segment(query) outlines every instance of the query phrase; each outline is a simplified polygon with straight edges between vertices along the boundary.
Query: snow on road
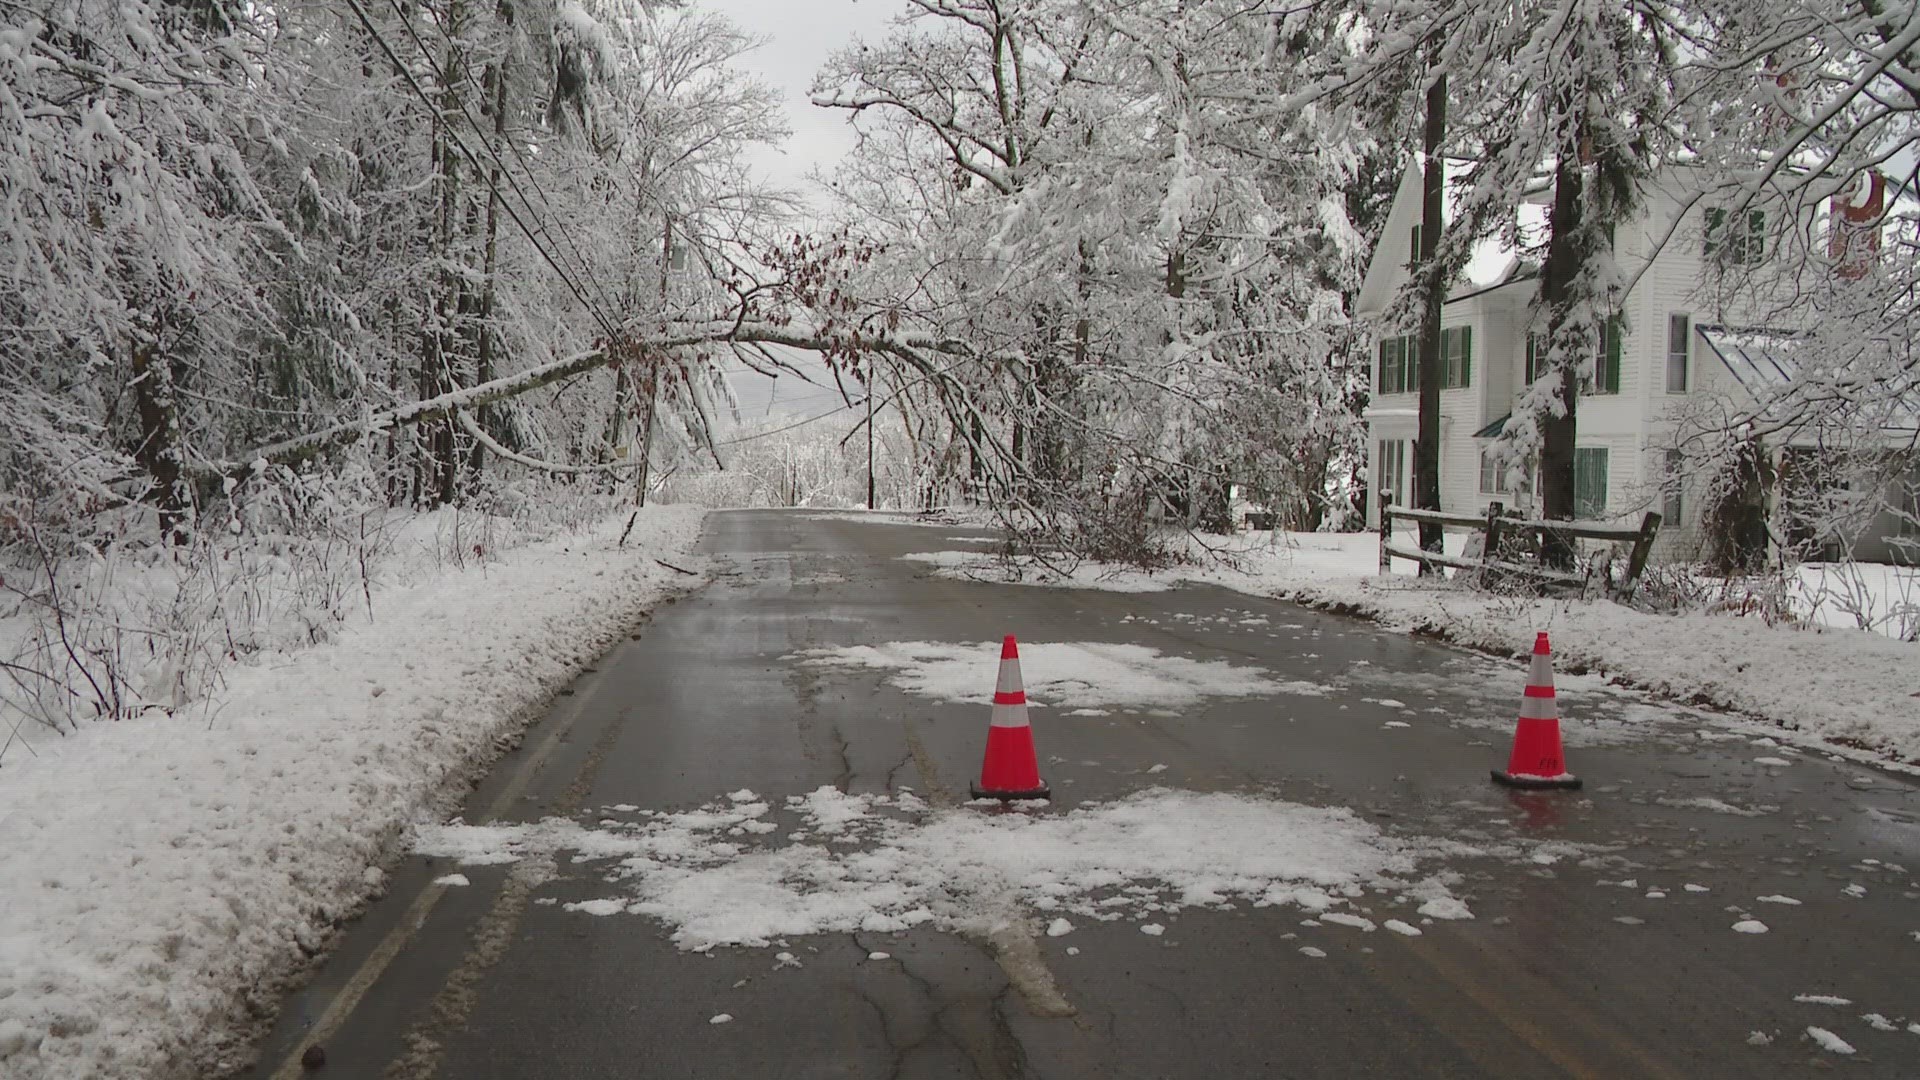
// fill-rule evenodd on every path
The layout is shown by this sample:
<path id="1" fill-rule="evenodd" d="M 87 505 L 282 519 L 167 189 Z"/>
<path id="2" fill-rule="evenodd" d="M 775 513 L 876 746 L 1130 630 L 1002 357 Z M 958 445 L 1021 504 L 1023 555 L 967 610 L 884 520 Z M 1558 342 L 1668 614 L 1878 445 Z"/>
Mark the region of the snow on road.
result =
<path id="1" fill-rule="evenodd" d="M 486 565 L 442 570 L 372 596 L 377 621 L 349 624 L 324 643 L 286 652 L 267 651 L 225 672 L 226 688 L 203 715 L 85 724 L 67 738 L 37 740 L 34 753 L 7 757 L 0 783 L 0 1075 L 10 1080 L 111 1080 L 177 1073 L 183 1063 L 203 1063 L 251 1019 L 248 1002 L 271 996 L 272 980 L 298 968 L 385 880 L 380 869 L 399 830 L 484 763 L 566 681 L 630 626 L 637 614 L 687 579 L 655 565 L 654 556 L 684 563 L 703 517 L 697 509 L 649 507 L 625 549 L 615 546 L 625 514 L 585 532 L 508 551 Z"/>
<path id="2" fill-rule="evenodd" d="M 1073 707 L 1074 711 L 1103 706 L 1142 710 L 1187 708 L 1207 697 L 1323 696 L 1327 689 L 1316 683 L 1276 680 L 1266 669 L 1166 655 L 1145 646 L 1098 642 L 1020 642 L 1022 668 L 1031 705 Z M 996 684 L 1001 645 L 998 641 L 966 644 L 898 640 L 881 644 L 805 650 L 787 657 L 808 666 L 842 670 L 871 669 L 887 672 L 888 682 L 906 692 L 949 703 L 989 702 Z"/>
<path id="3" fill-rule="evenodd" d="M 1339 909 L 1350 905 L 1421 904 L 1420 913 L 1442 918 L 1471 917 L 1439 872 L 1423 873 L 1422 866 L 1461 847 L 1386 833 L 1351 810 L 1310 806 L 1250 795 L 1149 789 L 1112 802 L 1085 805 L 1065 813 L 1013 812 L 973 805 L 937 811 L 913 796 L 850 795 L 824 788 L 782 802 L 717 802 L 689 812 L 647 812 L 594 829 L 558 818 L 518 827 L 429 826 L 418 829 L 414 849 L 423 855 L 475 862 L 561 858 L 613 862 L 605 875 L 621 892 L 602 900 L 665 923 L 681 948 L 701 952 L 721 946 L 763 947 L 792 936 L 832 932 L 894 932 L 920 926 L 984 934 L 1013 919 L 1031 919 L 1034 930 L 1058 937 L 1074 930 L 1068 915 L 1099 922 L 1140 919 L 1142 933 L 1155 934 L 1167 915 L 1189 908 L 1292 906 L 1334 922 L 1371 930 L 1373 921 Z M 796 827 L 755 832 L 741 826 L 791 816 Z M 808 842 L 778 843 L 765 832 L 808 833 Z M 815 842 L 830 827 L 855 843 Z"/>
<path id="4" fill-rule="evenodd" d="M 1834 1033 L 1824 1028 L 1809 1025 L 1806 1029 L 1806 1034 L 1823 1049 L 1839 1055 L 1850 1055 L 1856 1052 L 1854 1047 Z"/>
<path id="5" fill-rule="evenodd" d="M 1211 540 L 1231 548 L 1237 565 L 1182 568 L 1159 575 L 1083 563 L 1066 579 L 1026 566 L 1009 579 L 1005 564 L 975 551 L 943 551 L 906 556 L 950 577 L 1139 593 L 1163 591 L 1186 581 L 1211 584 L 1253 595 L 1281 597 L 1360 614 L 1394 629 L 1433 633 L 1469 646 L 1518 657 L 1528 654 L 1537 631 L 1549 630 L 1562 674 L 1578 667 L 1670 698 L 1738 711 L 1776 726 L 1780 740 L 1889 764 L 1920 762 L 1920 646 L 1878 634 L 1829 626 L 1811 630 L 1725 614 L 1653 614 L 1604 600 L 1577 601 L 1494 596 L 1411 577 L 1412 563 L 1396 562 L 1393 576 L 1377 575 L 1377 534 L 1348 534 L 1251 534 Z M 1247 633 L 1268 633 L 1269 628 L 1243 627 Z"/>

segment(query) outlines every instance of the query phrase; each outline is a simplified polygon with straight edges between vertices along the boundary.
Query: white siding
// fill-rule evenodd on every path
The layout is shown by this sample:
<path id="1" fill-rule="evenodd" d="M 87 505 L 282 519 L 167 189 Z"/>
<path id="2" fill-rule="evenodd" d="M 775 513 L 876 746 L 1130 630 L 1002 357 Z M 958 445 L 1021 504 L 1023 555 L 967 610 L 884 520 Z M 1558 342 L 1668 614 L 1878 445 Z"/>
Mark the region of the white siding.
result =
<path id="1" fill-rule="evenodd" d="M 1766 303 L 1752 288 L 1726 290 L 1726 296 L 1703 284 L 1705 215 L 1711 201 L 1693 196 L 1694 170 L 1676 167 L 1651 184 L 1641 218 L 1616 230 L 1621 278 L 1633 285 L 1620 306 L 1625 323 L 1618 394 L 1587 394 L 1579 402 L 1577 446 L 1608 449 L 1608 516 L 1634 522 L 1647 510 L 1664 510 L 1661 490 L 1667 449 L 1678 413 L 1717 397 L 1744 397 L 1742 389 L 1695 331 L 1690 332 L 1688 385 L 1684 393 L 1667 392 L 1668 318 L 1676 312 L 1689 315 L 1692 329 L 1702 325 L 1752 325 L 1766 321 Z M 1526 319 L 1538 282 L 1526 281 L 1449 302 L 1443 326 L 1473 325 L 1473 382 L 1467 389 L 1442 391 L 1441 482 L 1444 510 L 1479 514 L 1496 496 L 1479 492 L 1479 455 L 1484 444 L 1472 435 L 1510 410 L 1522 387 Z M 1403 177 L 1375 265 L 1369 269 L 1368 290 L 1389 297 L 1405 277 L 1407 230 L 1419 215 L 1418 185 Z M 1683 521 L 1664 523 L 1656 558 L 1693 557 L 1698 550 L 1699 520 L 1708 478 L 1684 477 Z M 1369 456 L 1382 438 L 1413 440 L 1417 393 L 1373 398 L 1382 415 L 1369 417 Z"/>

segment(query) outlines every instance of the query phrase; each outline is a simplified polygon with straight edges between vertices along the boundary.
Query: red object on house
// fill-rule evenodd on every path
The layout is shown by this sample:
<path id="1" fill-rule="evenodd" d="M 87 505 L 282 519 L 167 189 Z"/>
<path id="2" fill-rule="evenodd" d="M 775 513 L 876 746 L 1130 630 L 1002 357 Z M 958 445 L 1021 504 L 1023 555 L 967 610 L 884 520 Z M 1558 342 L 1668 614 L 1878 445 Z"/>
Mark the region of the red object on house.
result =
<path id="1" fill-rule="evenodd" d="M 1494 770 L 1491 775 L 1495 781 L 1512 787 L 1530 789 L 1579 789 L 1582 782 L 1567 771 L 1561 737 L 1548 634 L 1541 631 L 1537 636 L 1509 763 L 1506 771 Z"/>
<path id="2" fill-rule="evenodd" d="M 1853 201 L 1861 186 L 1858 178 L 1843 192 L 1832 197 L 1829 239 L 1829 255 L 1836 265 L 1835 271 L 1842 279 L 1857 280 L 1865 277 L 1878 256 L 1881 246 L 1881 220 L 1885 211 L 1886 177 L 1877 170 L 1867 170 L 1865 199 L 1859 202 Z"/>
<path id="3" fill-rule="evenodd" d="M 979 781 L 970 787 L 973 798 L 997 798 L 1003 800 L 1048 799 L 1051 791 L 1039 775 L 1015 637 L 1008 634 L 1004 640 L 983 765 Z"/>

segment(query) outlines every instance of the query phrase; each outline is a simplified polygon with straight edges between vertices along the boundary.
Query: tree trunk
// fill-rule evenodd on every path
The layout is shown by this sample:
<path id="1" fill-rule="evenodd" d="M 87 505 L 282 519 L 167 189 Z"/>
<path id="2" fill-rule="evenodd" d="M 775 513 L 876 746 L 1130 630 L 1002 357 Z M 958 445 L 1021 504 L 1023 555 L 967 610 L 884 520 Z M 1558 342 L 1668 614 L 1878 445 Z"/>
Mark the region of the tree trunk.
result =
<path id="1" fill-rule="evenodd" d="M 1436 260 L 1444 213 L 1444 164 L 1441 153 L 1446 121 L 1446 75 L 1436 75 L 1427 93 L 1424 139 L 1423 213 L 1418 257 L 1422 276 L 1422 304 L 1418 354 L 1418 416 L 1413 465 L 1414 504 L 1418 509 L 1438 511 L 1442 508 L 1439 477 L 1440 455 L 1440 394 L 1442 370 L 1442 308 L 1449 283 Z M 1443 548 L 1443 528 L 1436 523 L 1419 523 L 1419 542 L 1422 550 L 1439 551 Z M 1442 573 L 1440 566 L 1421 563 L 1421 575 Z"/>
<path id="2" fill-rule="evenodd" d="M 449 44 L 443 60 L 444 84 L 437 87 L 442 97 L 435 110 L 433 151 L 438 209 L 434 250 L 441 267 L 437 291 L 427 326 L 423 330 L 418 384 L 422 398 L 435 397 L 457 388 L 454 371 L 459 329 L 465 303 L 465 284 L 452 268 L 461 227 L 460 188 L 457 138 L 451 130 L 461 88 L 462 58 L 458 45 Z M 447 505 L 455 499 L 459 475 L 456 420 L 451 416 L 423 426 L 419 436 L 420 457 L 415 472 L 415 503 L 421 506 Z M 451 43 L 464 33 L 462 0 L 454 0 L 447 6 L 445 31 Z"/>
<path id="3" fill-rule="evenodd" d="M 507 75 L 504 58 L 492 68 L 494 96 L 494 167 L 490 170 L 484 235 L 483 290 L 478 309 L 475 330 L 477 336 L 475 385 L 485 384 L 494 378 L 494 340 L 492 317 L 496 299 L 497 246 L 498 224 L 501 201 L 499 189 L 502 179 L 499 151 L 504 142 L 506 129 Z M 499 437 L 499 433 L 492 430 L 492 406 L 483 403 L 475 409 L 475 419 L 482 430 Z M 472 447 L 468 464 L 470 474 L 477 479 L 483 471 L 484 449 L 476 440 Z"/>
<path id="4" fill-rule="evenodd" d="M 1703 519 L 1706 536 L 1707 560 L 1713 572 L 1725 576 L 1754 573 L 1765 567 L 1768 543 L 1766 496 L 1775 479 L 1771 461 L 1762 443 L 1756 438 L 1741 443 Z"/>
<path id="5" fill-rule="evenodd" d="M 1574 280 L 1586 263 L 1582 215 L 1584 178 L 1578 156 L 1568 148 L 1557 161 L 1548 253 L 1542 269 L 1541 302 L 1548 312 L 1547 334 L 1552 362 L 1547 376 L 1559 380 L 1554 392 L 1559 407 L 1538 418 L 1541 434 L 1542 513 L 1546 520 L 1572 520 L 1575 515 L 1574 453 L 1577 425 L 1579 366 L 1593 344 L 1582 337 L 1578 348 L 1566 349 L 1560 331 L 1574 313 Z M 1575 552 L 1570 538 L 1551 532 L 1545 536 L 1541 558 L 1549 566 L 1565 568 L 1573 566 Z"/>
<path id="6" fill-rule="evenodd" d="M 158 342 L 161 331 L 156 327 L 153 341 L 136 343 L 132 351 L 132 383 L 141 433 L 135 457 L 146 470 L 152 482 L 158 507 L 158 523 L 163 542 L 184 543 L 187 537 L 184 527 L 187 505 L 181 470 L 180 429 L 172 366 Z"/>

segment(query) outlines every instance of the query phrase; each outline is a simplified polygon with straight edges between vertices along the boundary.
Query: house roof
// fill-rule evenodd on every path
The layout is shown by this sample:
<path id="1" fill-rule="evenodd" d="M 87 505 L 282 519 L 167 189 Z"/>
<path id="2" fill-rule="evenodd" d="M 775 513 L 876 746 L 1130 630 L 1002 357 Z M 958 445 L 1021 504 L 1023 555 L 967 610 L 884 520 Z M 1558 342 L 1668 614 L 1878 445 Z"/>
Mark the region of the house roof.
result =
<path id="1" fill-rule="evenodd" d="M 1797 346 L 1794 332 L 1767 328 L 1738 328 L 1707 324 L 1696 326 L 1696 333 L 1742 389 L 1756 400 L 1762 400 L 1762 392 L 1777 389 L 1799 378 L 1800 370 L 1793 354 Z M 1879 401 L 1879 419 L 1881 435 L 1899 440 L 1909 439 L 1920 427 L 1920 403 L 1896 397 Z M 1818 440 L 1820 433 L 1816 430 L 1808 430 L 1791 437 L 1790 442 L 1805 443 Z"/>
<path id="2" fill-rule="evenodd" d="M 1729 328 L 1724 326 L 1707 324 L 1697 326 L 1697 333 L 1713 354 L 1743 389 L 1753 392 L 1784 385 L 1797 374 L 1797 366 L 1785 353 L 1782 345 L 1792 337 L 1788 332 Z"/>
<path id="3" fill-rule="evenodd" d="M 1510 412 L 1501 416 L 1485 427 L 1474 433 L 1472 437 L 1476 439 L 1494 439 L 1501 436 L 1507 423 L 1511 420 L 1512 413 Z"/>
<path id="4" fill-rule="evenodd" d="M 1422 156 L 1415 155 L 1409 159 L 1356 298 L 1355 313 L 1364 316 L 1380 315 L 1390 306 L 1406 274 L 1412 228 L 1420 223 L 1424 180 Z M 1519 252 L 1504 237 L 1487 237 L 1475 242 L 1460 277 L 1450 291 L 1448 304 L 1536 275 L 1539 267 L 1522 259 Z M 1443 221 L 1451 222 L 1458 217 L 1459 182 L 1472 173 L 1474 162 L 1449 158 L 1446 164 L 1448 183 L 1443 186 Z M 1545 208 L 1533 199 L 1523 198 L 1516 210 L 1522 232 L 1537 232 L 1545 225 Z"/>

